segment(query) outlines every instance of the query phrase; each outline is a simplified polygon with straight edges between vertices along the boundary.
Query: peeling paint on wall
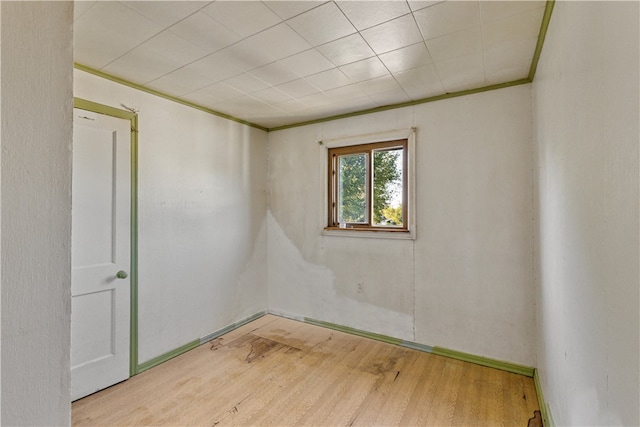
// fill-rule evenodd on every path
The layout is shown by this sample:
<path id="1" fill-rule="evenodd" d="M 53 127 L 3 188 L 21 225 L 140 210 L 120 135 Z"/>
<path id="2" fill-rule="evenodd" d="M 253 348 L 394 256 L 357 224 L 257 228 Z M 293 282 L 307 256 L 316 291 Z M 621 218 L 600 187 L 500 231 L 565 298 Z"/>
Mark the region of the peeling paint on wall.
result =
<path id="1" fill-rule="evenodd" d="M 282 229 L 271 213 L 267 213 L 269 241 L 269 307 L 271 311 L 292 314 L 298 314 L 317 319 L 408 340 L 413 340 L 413 316 L 409 313 L 403 313 L 358 300 L 344 292 L 339 292 L 338 279 L 334 272 L 327 267 L 305 260 L 300 251 L 287 237 Z M 353 293 L 358 293 L 359 286 L 364 290 L 362 283 L 353 282 Z M 349 264 L 348 259 L 342 262 Z"/>

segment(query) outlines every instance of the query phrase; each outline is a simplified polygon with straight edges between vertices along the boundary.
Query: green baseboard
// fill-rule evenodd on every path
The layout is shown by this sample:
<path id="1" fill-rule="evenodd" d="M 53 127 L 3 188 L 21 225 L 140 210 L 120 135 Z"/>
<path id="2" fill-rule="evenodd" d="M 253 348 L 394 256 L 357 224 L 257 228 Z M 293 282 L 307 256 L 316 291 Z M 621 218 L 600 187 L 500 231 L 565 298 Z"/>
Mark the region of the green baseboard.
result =
<path id="1" fill-rule="evenodd" d="M 480 365 L 530 377 L 534 377 L 535 368 L 531 367 L 461 352 L 440 347 L 434 347 L 384 335 L 370 332 L 333 323 L 316 320 L 311 318 L 303 317 L 303 322 L 355 335 L 380 341 L 391 344 L 409 348 Z M 289 317 L 285 314 L 277 314 L 283 317 Z"/>
<path id="2" fill-rule="evenodd" d="M 156 366 L 195 348 L 204 343 L 233 330 L 243 325 L 259 318 L 265 315 L 267 311 L 262 311 L 216 331 L 202 338 L 190 342 L 184 345 L 166 353 L 149 360 L 137 366 L 136 373 L 140 373 Z"/>
<path id="3" fill-rule="evenodd" d="M 182 354 L 199 346 L 201 340 L 197 339 L 171 351 L 161 355 L 139 365 L 137 371 L 138 374 L 154 367 L 169 360 Z"/>
<path id="4" fill-rule="evenodd" d="M 509 372 L 522 375 L 529 377 L 533 377 L 535 368 L 526 366 L 480 356 L 439 347 L 433 347 L 432 353 L 438 355 L 468 362 Z"/>
<path id="5" fill-rule="evenodd" d="M 331 329 L 350 334 L 372 339 L 378 341 L 396 345 L 401 345 L 403 341 L 402 339 L 395 338 L 388 336 L 374 333 L 349 327 L 328 322 L 321 321 L 310 318 L 304 317 L 303 322 Z"/>
<path id="6" fill-rule="evenodd" d="M 226 327 L 220 329 L 209 334 L 204 337 L 200 338 L 200 343 L 202 344 L 234 330 L 238 328 L 267 314 L 267 311 L 260 311 L 260 312 L 245 318 L 241 320 Z"/>
<path id="7" fill-rule="evenodd" d="M 535 369 L 533 378 L 535 386 L 543 424 L 544 427 L 555 427 L 555 424 L 551 415 L 550 409 L 544 398 L 541 384 L 540 383 L 538 371 L 539 370 Z"/>

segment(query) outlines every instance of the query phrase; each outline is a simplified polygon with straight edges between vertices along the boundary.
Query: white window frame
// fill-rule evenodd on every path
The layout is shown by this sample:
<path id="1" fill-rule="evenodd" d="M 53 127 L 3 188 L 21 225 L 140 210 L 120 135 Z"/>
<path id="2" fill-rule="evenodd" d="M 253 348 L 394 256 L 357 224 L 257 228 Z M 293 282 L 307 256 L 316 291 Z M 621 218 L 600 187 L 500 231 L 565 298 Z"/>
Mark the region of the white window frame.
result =
<path id="1" fill-rule="evenodd" d="M 416 128 L 409 128 L 386 132 L 338 138 L 318 142 L 324 146 L 323 155 L 324 176 L 322 193 L 323 197 L 323 229 L 321 233 L 324 236 L 332 236 L 389 239 L 410 240 L 415 240 L 416 234 L 415 172 L 415 138 Z M 328 150 L 332 148 L 359 145 L 371 143 L 393 141 L 407 138 L 407 169 L 405 173 L 407 189 L 407 213 L 408 219 L 407 230 L 395 230 L 391 231 L 359 229 L 343 229 L 327 228 L 329 217 L 328 171 L 329 167 Z"/>

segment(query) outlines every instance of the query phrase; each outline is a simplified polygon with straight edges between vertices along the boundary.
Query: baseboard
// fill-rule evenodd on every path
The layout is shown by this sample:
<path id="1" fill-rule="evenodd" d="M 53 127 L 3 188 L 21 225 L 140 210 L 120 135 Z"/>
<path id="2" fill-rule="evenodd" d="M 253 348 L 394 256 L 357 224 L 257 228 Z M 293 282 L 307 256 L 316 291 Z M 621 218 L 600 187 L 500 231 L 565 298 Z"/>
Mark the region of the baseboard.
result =
<path id="1" fill-rule="evenodd" d="M 320 320 L 282 312 L 270 311 L 270 314 L 304 322 L 315 325 L 383 342 L 408 348 L 468 362 L 483 366 L 501 370 L 530 377 L 534 377 L 534 368 L 509 362 L 461 352 L 440 347 L 434 347 L 397 338 L 375 333 Z"/>
<path id="2" fill-rule="evenodd" d="M 201 344 L 199 339 L 190 342 L 184 345 L 166 353 L 149 360 L 148 361 L 138 365 L 137 372 L 139 374 L 158 365 L 167 361 L 184 353 L 197 347 Z"/>
<path id="3" fill-rule="evenodd" d="M 533 378 L 536 391 L 542 419 L 543 425 L 545 427 L 556 427 L 551 414 L 549 406 L 544 399 L 542 388 L 539 378 L 538 370 L 535 368 Z"/>
<path id="4" fill-rule="evenodd" d="M 468 362 L 517 374 L 523 375 L 529 377 L 533 377 L 535 368 L 504 361 L 452 350 L 440 347 L 433 347 L 432 353 L 438 355 Z"/>
<path id="5" fill-rule="evenodd" d="M 267 310 L 263 310 L 225 327 L 215 331 L 209 334 L 204 337 L 200 338 L 200 343 L 202 344 L 234 330 L 263 316 L 267 314 Z"/>
<path id="6" fill-rule="evenodd" d="M 186 344 L 168 352 L 147 361 L 139 365 L 137 369 L 138 374 L 154 367 L 195 348 L 204 343 L 216 338 L 265 315 L 267 312 L 263 310 L 257 313 L 225 327 L 211 333 L 204 337 L 192 341 Z"/>

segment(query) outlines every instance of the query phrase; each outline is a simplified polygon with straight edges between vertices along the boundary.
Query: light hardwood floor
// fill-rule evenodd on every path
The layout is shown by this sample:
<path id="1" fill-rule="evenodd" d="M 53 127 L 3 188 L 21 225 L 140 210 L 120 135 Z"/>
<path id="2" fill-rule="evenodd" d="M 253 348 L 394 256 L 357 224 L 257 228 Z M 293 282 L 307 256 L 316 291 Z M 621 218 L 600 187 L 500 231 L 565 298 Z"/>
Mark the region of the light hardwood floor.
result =
<path id="1" fill-rule="evenodd" d="M 156 425 L 189 426 L 255 425 L 286 426 L 312 425 L 317 426 L 383 425 L 422 426 L 526 426 L 538 406 L 533 380 L 527 377 L 392 345 L 274 316 L 267 315 L 193 350 L 119 384 L 73 403 L 72 422 L 74 426 Z"/>

